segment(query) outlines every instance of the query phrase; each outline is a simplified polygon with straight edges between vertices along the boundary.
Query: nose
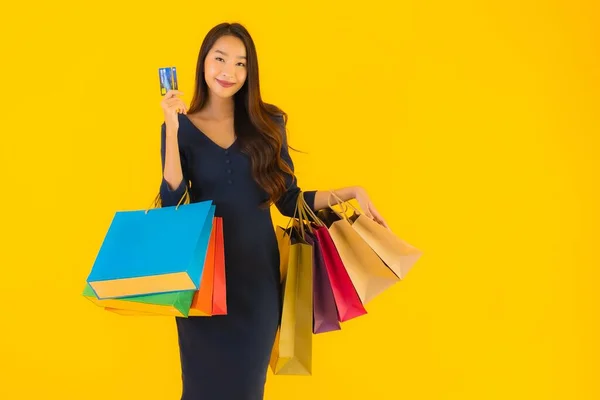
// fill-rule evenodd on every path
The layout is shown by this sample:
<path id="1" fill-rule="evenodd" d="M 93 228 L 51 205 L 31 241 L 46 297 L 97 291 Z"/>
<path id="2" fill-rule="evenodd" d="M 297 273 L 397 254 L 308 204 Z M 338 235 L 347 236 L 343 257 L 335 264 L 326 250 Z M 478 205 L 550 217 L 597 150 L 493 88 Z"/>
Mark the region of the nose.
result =
<path id="1" fill-rule="evenodd" d="M 221 73 L 224 78 L 230 78 L 234 76 L 235 74 L 235 67 L 234 65 L 230 63 L 226 63 L 223 67 L 222 71 Z"/>

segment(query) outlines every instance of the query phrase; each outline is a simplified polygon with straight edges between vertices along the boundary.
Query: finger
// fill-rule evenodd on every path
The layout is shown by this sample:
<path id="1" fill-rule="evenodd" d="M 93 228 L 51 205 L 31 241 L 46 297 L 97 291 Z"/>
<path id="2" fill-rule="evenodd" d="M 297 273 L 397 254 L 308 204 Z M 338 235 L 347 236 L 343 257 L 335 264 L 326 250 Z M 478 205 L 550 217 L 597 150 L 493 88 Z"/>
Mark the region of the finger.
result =
<path id="1" fill-rule="evenodd" d="M 185 114 L 186 112 L 187 114 L 187 106 L 183 100 L 181 100 L 181 112 Z"/>
<path id="2" fill-rule="evenodd" d="M 373 209 L 372 214 L 373 212 L 373 218 L 376 222 L 385 227 L 388 227 L 386 222 L 379 212 L 377 210 Z"/>
<path id="3" fill-rule="evenodd" d="M 379 215 L 376 217 L 376 221 L 381 225 L 388 229 L 390 229 L 387 223 L 384 218 Z"/>
<path id="4" fill-rule="evenodd" d="M 186 105 L 185 104 L 181 99 L 177 98 L 173 98 L 166 101 L 166 104 L 169 109 L 169 110 L 177 112 L 182 112 L 187 109 Z"/>
<path id="5" fill-rule="evenodd" d="M 177 105 L 177 111 L 178 113 L 182 113 L 182 115 L 185 111 L 185 107 L 186 108 L 184 103 L 183 102 L 179 102 Z"/>
<path id="6" fill-rule="evenodd" d="M 164 105 L 168 108 L 170 108 L 172 107 L 178 103 L 178 99 L 177 98 L 173 98 L 171 99 L 167 99 L 164 101 Z"/>
<path id="7" fill-rule="evenodd" d="M 171 105 L 174 104 L 183 103 L 183 100 L 181 98 L 175 97 L 173 98 L 167 99 L 165 100 L 165 104 Z"/>
<path id="8" fill-rule="evenodd" d="M 177 104 L 174 104 L 170 106 L 167 109 L 169 112 L 178 113 L 179 107 Z"/>
<path id="9" fill-rule="evenodd" d="M 169 101 L 172 101 L 174 105 L 181 108 L 185 108 L 185 102 L 180 98 L 174 98 Z"/>
<path id="10" fill-rule="evenodd" d="M 176 90 L 170 90 L 164 95 L 165 99 L 170 99 L 175 97 L 179 95 L 183 95 L 183 92 Z"/>
<path id="11" fill-rule="evenodd" d="M 383 219 L 382 218 L 380 222 L 382 226 L 383 226 L 389 230 L 390 230 L 390 228 L 386 221 Z"/>

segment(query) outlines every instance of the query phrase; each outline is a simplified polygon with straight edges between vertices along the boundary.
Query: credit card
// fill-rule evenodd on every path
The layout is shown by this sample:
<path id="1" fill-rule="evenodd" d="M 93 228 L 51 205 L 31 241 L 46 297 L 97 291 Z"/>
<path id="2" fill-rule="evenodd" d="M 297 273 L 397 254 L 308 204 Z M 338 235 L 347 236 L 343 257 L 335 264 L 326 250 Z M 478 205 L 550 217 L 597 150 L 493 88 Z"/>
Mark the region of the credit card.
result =
<path id="1" fill-rule="evenodd" d="M 163 96 L 170 90 L 178 90 L 177 74 L 176 67 L 166 67 L 162 68 L 159 68 L 159 72 L 160 86 L 161 95 Z"/>

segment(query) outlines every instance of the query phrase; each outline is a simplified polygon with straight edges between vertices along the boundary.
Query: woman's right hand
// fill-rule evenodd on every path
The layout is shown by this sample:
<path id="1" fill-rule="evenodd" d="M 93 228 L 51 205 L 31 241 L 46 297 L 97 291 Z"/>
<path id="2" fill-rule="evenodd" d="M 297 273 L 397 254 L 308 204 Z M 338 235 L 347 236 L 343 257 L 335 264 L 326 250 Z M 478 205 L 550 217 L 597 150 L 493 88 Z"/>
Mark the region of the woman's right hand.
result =
<path id="1" fill-rule="evenodd" d="M 179 96 L 183 94 L 182 92 L 175 90 L 169 90 L 162 99 L 161 104 L 164 114 L 165 123 L 168 130 L 173 130 L 177 132 L 179 125 L 178 113 L 187 113 L 187 107 L 183 101 Z"/>

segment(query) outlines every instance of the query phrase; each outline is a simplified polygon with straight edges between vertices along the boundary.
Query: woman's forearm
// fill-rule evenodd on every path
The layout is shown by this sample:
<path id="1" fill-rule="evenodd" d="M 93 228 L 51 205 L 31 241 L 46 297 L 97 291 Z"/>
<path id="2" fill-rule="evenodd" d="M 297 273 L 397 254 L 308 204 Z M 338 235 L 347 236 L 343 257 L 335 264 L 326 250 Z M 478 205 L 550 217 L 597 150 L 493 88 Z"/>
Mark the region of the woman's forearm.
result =
<path id="1" fill-rule="evenodd" d="M 320 210 L 329 207 L 329 204 L 334 205 L 338 203 L 338 199 L 331 195 L 331 191 L 332 192 L 343 201 L 348 201 L 356 198 L 357 194 L 361 189 L 359 186 L 352 186 L 329 191 L 317 191 L 315 196 L 314 205 L 314 210 Z"/>
<path id="2" fill-rule="evenodd" d="M 183 179 L 183 174 L 181 164 L 177 131 L 174 132 L 167 128 L 165 140 L 165 163 L 163 173 L 164 178 L 167 182 L 171 190 L 174 190 L 179 187 Z"/>

